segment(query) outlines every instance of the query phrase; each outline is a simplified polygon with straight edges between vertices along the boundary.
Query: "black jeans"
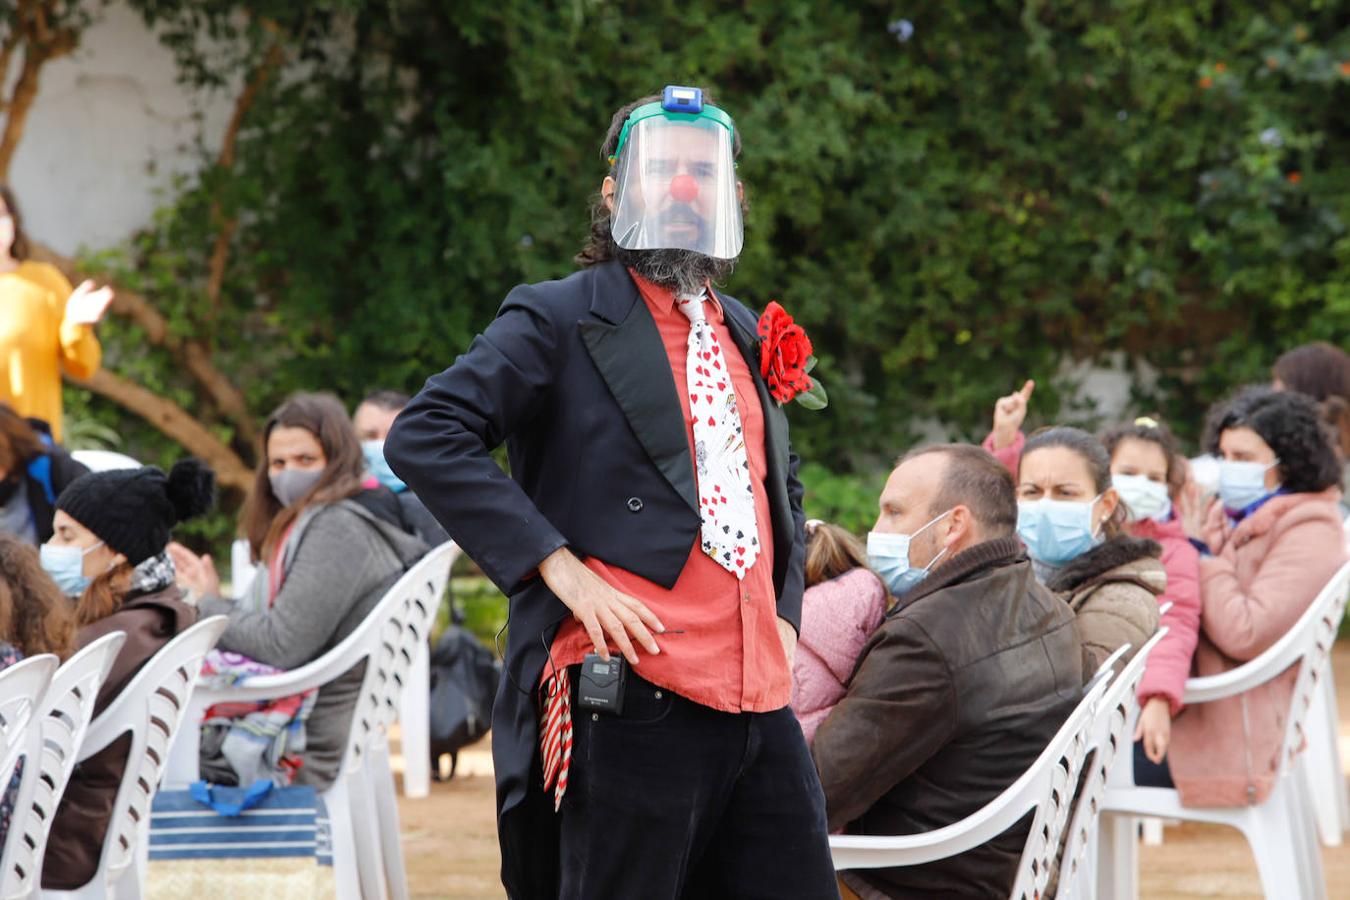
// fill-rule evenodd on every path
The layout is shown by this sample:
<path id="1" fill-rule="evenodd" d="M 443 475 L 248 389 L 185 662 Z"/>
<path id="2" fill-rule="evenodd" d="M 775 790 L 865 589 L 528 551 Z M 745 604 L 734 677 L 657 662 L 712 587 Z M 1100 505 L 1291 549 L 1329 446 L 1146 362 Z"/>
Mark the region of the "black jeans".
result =
<path id="1" fill-rule="evenodd" d="M 1153 763 L 1145 754 L 1142 741 L 1135 741 L 1134 746 L 1133 768 L 1134 774 L 1134 782 L 1136 786 L 1143 787 L 1175 788 L 1166 756 L 1161 763 Z"/>
<path id="2" fill-rule="evenodd" d="M 717 712 L 652 685 L 629 671 L 623 716 L 589 712 L 573 704 L 574 740 L 569 786 L 561 807 L 561 899 L 610 900 L 673 898 L 839 898 L 829 847 L 823 793 L 801 730 L 790 710 L 736 714 Z"/>

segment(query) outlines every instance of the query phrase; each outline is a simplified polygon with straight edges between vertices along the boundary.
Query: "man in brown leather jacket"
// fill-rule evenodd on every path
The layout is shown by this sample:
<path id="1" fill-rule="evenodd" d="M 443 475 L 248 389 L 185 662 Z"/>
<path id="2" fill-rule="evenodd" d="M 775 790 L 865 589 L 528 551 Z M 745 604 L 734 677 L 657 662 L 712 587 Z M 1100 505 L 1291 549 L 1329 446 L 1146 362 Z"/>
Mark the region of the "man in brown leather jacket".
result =
<path id="1" fill-rule="evenodd" d="M 966 445 L 940 445 L 910 452 L 892 473 L 882 494 L 874 535 L 912 535 L 906 561 L 911 569 L 931 571 L 903 594 L 865 647 L 847 693 L 815 734 L 813 754 L 825 793 L 830 829 L 856 834 L 913 834 L 940 828 L 970 815 L 1011 785 L 1038 756 L 1078 702 L 1083 684 L 1081 651 L 1072 613 L 1065 603 L 1038 583 L 1015 532 L 1018 511 L 1010 474 L 984 450 Z M 846 871 L 843 881 L 864 899 L 905 897 L 1006 897 L 1012 886 L 1030 819 L 990 842 L 957 857 L 918 867 Z"/>

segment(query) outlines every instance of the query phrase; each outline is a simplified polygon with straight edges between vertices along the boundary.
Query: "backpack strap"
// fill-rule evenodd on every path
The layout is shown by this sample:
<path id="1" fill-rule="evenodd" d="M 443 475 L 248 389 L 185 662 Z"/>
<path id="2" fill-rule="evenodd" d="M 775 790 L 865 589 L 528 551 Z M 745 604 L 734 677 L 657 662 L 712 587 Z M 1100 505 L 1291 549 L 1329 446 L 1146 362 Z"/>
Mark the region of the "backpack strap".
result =
<path id="1" fill-rule="evenodd" d="M 54 507 L 57 499 L 52 480 L 52 467 L 50 455 L 44 453 L 30 461 L 26 468 L 27 474 L 30 479 L 37 482 L 42 486 L 45 498 L 48 503 Z"/>

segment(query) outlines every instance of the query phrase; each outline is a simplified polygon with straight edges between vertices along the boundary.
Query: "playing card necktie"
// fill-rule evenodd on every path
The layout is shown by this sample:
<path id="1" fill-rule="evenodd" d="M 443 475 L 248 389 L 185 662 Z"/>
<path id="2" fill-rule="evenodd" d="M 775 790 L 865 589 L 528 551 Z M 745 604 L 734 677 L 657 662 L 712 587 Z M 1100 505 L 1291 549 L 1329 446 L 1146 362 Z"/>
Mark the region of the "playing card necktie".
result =
<path id="1" fill-rule="evenodd" d="M 701 544 L 703 551 L 739 579 L 743 578 L 759 554 L 754 505 L 743 427 L 730 374 L 711 324 L 707 321 L 703 302 L 705 293 L 694 296 L 676 295 L 676 307 L 690 322 L 686 368 L 695 450 L 695 464 L 701 516 Z"/>

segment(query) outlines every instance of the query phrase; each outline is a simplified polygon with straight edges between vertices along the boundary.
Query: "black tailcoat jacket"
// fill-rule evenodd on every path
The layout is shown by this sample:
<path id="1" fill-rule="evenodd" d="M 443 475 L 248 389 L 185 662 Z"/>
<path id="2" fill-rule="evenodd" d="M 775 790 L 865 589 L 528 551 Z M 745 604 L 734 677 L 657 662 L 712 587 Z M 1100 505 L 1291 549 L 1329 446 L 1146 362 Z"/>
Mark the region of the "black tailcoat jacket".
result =
<path id="1" fill-rule="evenodd" d="M 558 825 L 551 798 L 544 795 L 538 755 L 538 708 L 535 697 L 550 641 L 569 612 L 537 575 L 537 564 L 560 547 L 619 566 L 666 588 L 673 587 L 699 534 L 698 496 L 685 423 L 668 357 L 654 319 L 625 268 L 609 261 L 554 282 L 517 286 L 507 297 L 496 318 L 450 368 L 432 378 L 398 417 L 385 443 L 386 458 L 459 545 L 510 599 L 506 665 L 493 716 L 493 742 L 503 883 L 512 897 L 556 897 Z M 771 512 L 778 615 L 799 627 L 803 589 L 803 518 L 796 457 L 789 448 L 787 419 L 760 377 L 756 316 L 738 301 L 719 294 L 729 331 L 755 379 L 765 421 L 768 499 Z M 505 441 L 512 475 L 505 475 L 489 452 Z"/>

